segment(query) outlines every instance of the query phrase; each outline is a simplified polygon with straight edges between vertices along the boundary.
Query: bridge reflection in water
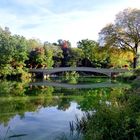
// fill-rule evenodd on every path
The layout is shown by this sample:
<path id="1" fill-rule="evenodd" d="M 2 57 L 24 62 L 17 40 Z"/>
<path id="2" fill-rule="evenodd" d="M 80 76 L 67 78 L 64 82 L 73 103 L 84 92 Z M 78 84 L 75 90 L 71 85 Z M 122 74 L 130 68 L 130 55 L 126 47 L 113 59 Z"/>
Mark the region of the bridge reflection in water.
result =
<path id="1" fill-rule="evenodd" d="M 44 82 L 34 82 L 30 83 L 30 86 L 50 86 L 63 88 L 72 89 L 84 89 L 95 88 L 110 87 L 129 87 L 129 85 L 127 84 L 114 83 L 108 82 L 97 83 L 91 84 L 74 84 L 62 83 L 52 82 L 46 81 L 42 81 Z"/>

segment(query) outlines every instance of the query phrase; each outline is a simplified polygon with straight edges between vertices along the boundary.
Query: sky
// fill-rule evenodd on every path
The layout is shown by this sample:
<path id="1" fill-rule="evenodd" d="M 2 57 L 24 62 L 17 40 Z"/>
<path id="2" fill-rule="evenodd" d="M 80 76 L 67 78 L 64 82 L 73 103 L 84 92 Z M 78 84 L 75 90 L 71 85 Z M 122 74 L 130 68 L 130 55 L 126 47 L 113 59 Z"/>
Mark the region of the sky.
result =
<path id="1" fill-rule="evenodd" d="M 52 43 L 57 41 L 59 39 L 69 40 L 71 42 L 73 47 L 75 47 L 77 42 L 83 39 L 91 39 L 97 41 L 98 39 L 98 34 L 103 27 L 107 24 L 113 22 L 116 14 L 117 14 L 121 11 L 126 8 L 136 8 L 140 9 L 140 0 L 0 0 L 0 25 L 2 28 L 9 27 L 12 34 L 16 34 L 21 35 L 29 39 L 31 38 L 40 39 L 42 42 L 47 41 Z"/>

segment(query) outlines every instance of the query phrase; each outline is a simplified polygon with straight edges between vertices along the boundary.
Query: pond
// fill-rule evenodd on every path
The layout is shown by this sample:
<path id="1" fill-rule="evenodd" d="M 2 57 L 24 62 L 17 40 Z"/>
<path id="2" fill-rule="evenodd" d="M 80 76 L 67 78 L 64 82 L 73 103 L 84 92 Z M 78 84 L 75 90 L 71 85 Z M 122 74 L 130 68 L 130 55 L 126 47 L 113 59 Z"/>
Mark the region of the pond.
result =
<path id="1" fill-rule="evenodd" d="M 129 86 L 116 81 L 112 81 L 107 78 L 93 78 L 87 77 L 75 79 L 76 78 L 66 79 L 62 77 L 53 78 L 48 81 L 46 80 L 40 81 L 34 80 L 29 83 L 25 81 L 21 82 L 13 81 L 5 81 L 7 80 L 0 81 L 0 140 L 33 140 L 48 140 L 67 139 L 71 140 L 75 138 L 76 139 L 80 139 L 80 136 L 75 132 L 72 134 L 70 130 L 70 122 L 74 121 L 76 117 L 81 118 L 84 112 L 92 110 L 94 106 L 95 107 L 102 101 L 108 102 L 111 95 L 122 93 L 126 88 L 129 88 Z"/>

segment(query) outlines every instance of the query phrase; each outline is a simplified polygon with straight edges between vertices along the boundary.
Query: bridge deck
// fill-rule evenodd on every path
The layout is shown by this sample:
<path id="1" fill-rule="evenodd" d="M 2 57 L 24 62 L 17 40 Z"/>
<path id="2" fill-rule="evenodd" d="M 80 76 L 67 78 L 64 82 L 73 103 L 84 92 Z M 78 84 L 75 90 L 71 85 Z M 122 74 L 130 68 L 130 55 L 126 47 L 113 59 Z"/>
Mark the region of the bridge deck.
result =
<path id="1" fill-rule="evenodd" d="M 111 73 L 120 73 L 127 72 L 130 70 L 124 69 L 111 69 L 99 68 L 85 67 L 58 67 L 60 68 L 46 69 L 30 69 L 29 72 L 34 73 L 38 73 L 49 74 L 47 75 L 59 72 L 68 71 L 77 71 L 90 72 L 94 72 L 104 74 L 110 76 L 111 76 Z"/>

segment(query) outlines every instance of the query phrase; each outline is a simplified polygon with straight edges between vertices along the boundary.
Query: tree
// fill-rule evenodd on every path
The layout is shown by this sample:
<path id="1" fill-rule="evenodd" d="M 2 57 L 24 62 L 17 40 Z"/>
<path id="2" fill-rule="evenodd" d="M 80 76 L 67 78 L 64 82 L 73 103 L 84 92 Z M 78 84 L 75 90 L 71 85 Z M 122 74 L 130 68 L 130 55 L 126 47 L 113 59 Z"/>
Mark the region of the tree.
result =
<path id="1" fill-rule="evenodd" d="M 99 34 L 99 40 L 101 44 L 112 46 L 123 48 L 125 48 L 132 51 L 134 53 L 133 68 L 136 68 L 137 62 L 137 57 L 138 49 L 140 42 L 140 10 L 138 9 L 132 9 L 128 8 L 130 9 L 125 9 L 116 16 L 116 19 L 114 24 L 109 24 L 105 27 L 103 28 Z"/>
<path id="2" fill-rule="evenodd" d="M 28 51 L 36 50 L 35 49 L 35 48 L 39 48 L 44 46 L 43 45 L 39 39 L 29 39 L 28 42 Z"/>
<path id="3" fill-rule="evenodd" d="M 8 29 L 7 27 L 4 31 L 1 27 L 0 29 L 0 76 L 5 76 L 11 73 L 11 68 L 10 63 L 12 59 L 12 54 L 14 50 L 13 51 L 13 47 L 11 43 L 12 42 L 12 38 L 11 34 Z"/>
<path id="4" fill-rule="evenodd" d="M 60 46 L 54 43 L 52 44 L 50 44 L 50 46 L 53 50 L 53 59 L 54 63 L 53 67 L 60 67 L 62 62 L 63 56 L 62 52 L 63 54 L 63 52 Z"/>
<path id="5" fill-rule="evenodd" d="M 84 66 L 92 66 L 90 65 L 94 66 L 97 64 L 94 64 L 98 61 L 95 54 L 97 54 L 97 50 L 100 49 L 99 46 L 99 45 L 96 41 L 92 40 L 85 39 L 78 42 L 78 48 L 82 50 L 84 55 L 83 57 L 84 59 L 83 58 L 84 62 Z"/>
<path id="6" fill-rule="evenodd" d="M 44 43 L 44 48 L 43 46 L 45 53 L 46 60 L 45 58 L 45 60 L 47 64 L 47 68 L 48 68 L 52 67 L 54 63 L 53 58 L 53 53 L 54 53 L 52 48 L 50 47 L 52 46 L 46 45 Z"/>
<path id="7" fill-rule="evenodd" d="M 45 54 L 46 53 L 44 48 L 43 47 L 41 48 L 35 48 L 35 50 L 32 50 L 29 55 L 29 62 L 30 68 L 40 68 L 46 66 L 47 66 L 47 58 Z"/>
<path id="8" fill-rule="evenodd" d="M 11 35 L 10 38 L 9 44 L 10 42 L 9 48 L 11 48 L 11 59 L 8 63 L 9 67 L 10 65 L 10 70 L 8 74 L 7 72 L 7 77 L 8 75 L 11 76 L 15 75 L 21 78 L 22 79 L 27 78 L 29 76 L 26 72 L 27 69 L 24 67 L 26 66 L 25 61 L 28 60 L 28 54 L 27 50 L 28 44 L 27 46 L 27 41 L 23 36 L 15 35 Z M 4 55 L 6 55 L 5 53 Z"/>
<path id="9" fill-rule="evenodd" d="M 11 43 L 13 47 L 12 59 L 10 63 L 11 63 L 11 66 L 15 68 L 15 69 L 19 67 L 23 68 L 25 65 L 25 61 L 28 60 L 28 54 L 27 50 L 28 46 L 27 41 L 23 36 L 15 35 L 13 37 L 12 35 L 12 39 Z"/>
<path id="10" fill-rule="evenodd" d="M 113 48 L 109 48 L 108 54 L 109 56 L 109 60 L 110 64 L 108 64 L 112 67 L 116 67 L 116 68 L 120 67 L 118 68 L 126 67 L 130 67 L 130 66 L 133 61 L 134 55 L 132 51 L 129 51 L 121 48 L 111 47 Z"/>
<path id="11" fill-rule="evenodd" d="M 25 72 L 23 68 L 25 68 L 25 61 L 28 59 L 27 46 L 28 48 L 27 41 L 24 37 L 17 35 L 11 35 L 11 34 L 8 27 L 5 27 L 5 29 L 0 28 L 0 59 L 0 76 L 15 75 L 15 74 L 18 75 L 23 76 L 21 75 Z"/>
<path id="12" fill-rule="evenodd" d="M 61 66 L 64 67 L 68 66 L 68 63 L 67 65 L 68 61 L 68 56 L 69 58 L 68 54 L 69 56 L 69 50 L 71 46 L 71 43 L 70 42 L 65 40 L 60 39 L 58 40 L 58 44 L 61 48 L 63 53 L 62 52 L 63 57 L 61 62 Z"/>
<path id="13" fill-rule="evenodd" d="M 81 65 L 81 62 L 83 58 L 84 54 L 82 50 L 83 49 L 77 48 L 70 48 L 69 53 L 68 65 L 71 66 L 77 66 Z"/>

